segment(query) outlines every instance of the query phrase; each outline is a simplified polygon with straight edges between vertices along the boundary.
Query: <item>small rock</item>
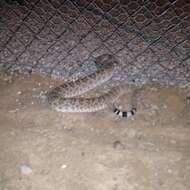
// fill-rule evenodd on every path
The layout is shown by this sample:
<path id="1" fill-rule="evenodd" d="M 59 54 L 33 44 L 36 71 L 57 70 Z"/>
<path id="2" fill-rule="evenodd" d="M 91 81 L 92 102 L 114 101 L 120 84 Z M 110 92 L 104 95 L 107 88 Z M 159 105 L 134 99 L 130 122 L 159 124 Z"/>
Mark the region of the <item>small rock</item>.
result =
<path id="1" fill-rule="evenodd" d="M 24 164 L 20 166 L 21 174 L 25 175 L 29 175 L 32 174 L 32 168 L 29 166 Z"/>
<path id="2" fill-rule="evenodd" d="M 124 150 L 125 148 L 125 147 L 119 140 L 115 140 L 117 141 L 114 141 L 113 146 L 114 149 L 119 150 Z"/>
<path id="3" fill-rule="evenodd" d="M 23 93 L 20 91 L 18 91 L 17 94 L 20 95 Z"/>
<path id="4" fill-rule="evenodd" d="M 67 166 L 68 165 L 63 164 L 61 167 L 61 169 L 65 169 Z"/>
<path id="5" fill-rule="evenodd" d="M 9 110 L 9 112 L 13 112 L 12 113 L 20 111 L 19 110 L 19 108 L 14 109 L 16 110 Z"/>

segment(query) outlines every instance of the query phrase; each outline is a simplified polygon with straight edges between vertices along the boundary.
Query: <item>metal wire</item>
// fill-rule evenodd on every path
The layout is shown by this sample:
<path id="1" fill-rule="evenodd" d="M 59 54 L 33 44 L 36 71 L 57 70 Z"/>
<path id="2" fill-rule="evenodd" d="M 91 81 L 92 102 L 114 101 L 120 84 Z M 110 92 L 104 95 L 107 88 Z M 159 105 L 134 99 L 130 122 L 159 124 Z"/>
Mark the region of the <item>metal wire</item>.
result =
<path id="1" fill-rule="evenodd" d="M 4 30 L 10 33 L 0 41 L 0 50 L 1 66 L 13 71 L 17 69 L 21 72 L 25 70 L 30 73 L 35 71 L 52 75 L 56 69 L 61 69 L 67 71 L 67 62 L 70 61 L 74 63 L 74 68 L 70 75 L 75 74 L 76 65 L 82 65 L 85 60 L 103 53 L 109 53 L 115 55 L 120 61 L 120 68 L 128 70 L 132 66 L 134 70 L 139 68 L 138 72 L 144 73 L 144 79 L 156 78 L 166 80 L 171 80 L 177 83 L 188 83 L 190 80 L 189 74 L 190 50 L 190 36 L 188 32 L 190 28 L 190 15 L 187 8 L 189 3 L 182 5 L 181 0 L 171 1 L 167 1 L 162 5 L 148 0 L 144 1 L 125 1 L 113 0 L 106 4 L 103 0 L 63 0 L 65 1 L 58 0 L 54 1 L 48 0 L 24 0 L 21 5 L 15 1 L 9 4 L 3 0 L 0 4 L 0 23 L 2 28 L 0 35 L 5 36 Z M 23 42 L 22 38 L 18 34 L 23 27 L 31 34 L 29 42 Z M 155 76 L 145 72 L 146 70 L 153 71 L 156 65 L 160 69 Z M 66 78 L 66 73 L 60 72 L 58 77 Z M 135 73 L 131 73 L 132 78 L 127 79 L 132 80 L 138 75 Z M 50 55 L 51 49 L 55 49 L 56 54 Z M 36 24 L 35 28 L 31 24 L 32 20 Z M 15 51 L 14 47 L 19 47 L 19 51 Z M 23 32 L 23 39 L 27 33 Z M 64 27 L 59 29 L 59 24 Z M 144 57 L 144 61 L 138 61 Z M 59 42 L 64 42 L 58 46 Z M 126 58 L 124 62 L 121 61 Z"/>

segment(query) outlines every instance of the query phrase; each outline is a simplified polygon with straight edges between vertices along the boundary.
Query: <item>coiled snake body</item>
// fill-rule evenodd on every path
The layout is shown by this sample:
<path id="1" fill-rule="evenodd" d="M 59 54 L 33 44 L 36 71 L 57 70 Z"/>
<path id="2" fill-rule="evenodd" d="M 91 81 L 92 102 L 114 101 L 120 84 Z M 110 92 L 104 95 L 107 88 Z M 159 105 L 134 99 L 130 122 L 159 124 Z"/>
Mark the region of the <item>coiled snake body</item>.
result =
<path id="1" fill-rule="evenodd" d="M 107 81 L 112 77 L 114 69 L 114 65 L 118 62 L 112 55 L 106 54 L 96 57 L 95 62 L 103 67 L 94 73 L 76 81 L 67 83 L 56 87 L 46 94 L 48 104 L 55 110 L 61 112 L 94 112 L 105 108 L 113 104 L 115 100 L 119 98 L 126 90 L 124 86 L 114 87 L 109 92 L 97 97 L 89 98 L 83 98 L 77 97 L 93 89 L 98 86 L 99 86 Z M 118 108 L 114 107 L 113 110 L 116 114 L 124 117 L 128 117 L 132 115 L 137 111 L 134 107 L 129 111 L 120 111 Z"/>

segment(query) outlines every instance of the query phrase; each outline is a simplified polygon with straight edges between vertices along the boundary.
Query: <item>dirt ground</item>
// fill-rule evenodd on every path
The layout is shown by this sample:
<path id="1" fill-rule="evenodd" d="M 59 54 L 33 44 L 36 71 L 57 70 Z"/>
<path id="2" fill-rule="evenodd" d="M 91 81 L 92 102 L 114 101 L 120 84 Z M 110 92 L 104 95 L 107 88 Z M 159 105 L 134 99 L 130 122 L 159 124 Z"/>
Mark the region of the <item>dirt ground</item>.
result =
<path id="1" fill-rule="evenodd" d="M 181 89 L 169 87 L 162 88 L 158 86 L 145 86 L 138 96 L 138 113 L 132 118 L 126 119 L 118 117 L 108 110 L 92 113 L 57 113 L 41 105 L 38 100 L 40 92 L 52 86 L 57 82 L 53 81 L 46 77 L 34 76 L 20 76 L 13 78 L 7 75 L 0 78 L 0 190 L 154 190 L 159 189 L 186 190 L 190 190 L 190 89 L 185 88 Z M 124 95 L 120 100 L 123 104 L 127 104 L 128 96 Z"/>

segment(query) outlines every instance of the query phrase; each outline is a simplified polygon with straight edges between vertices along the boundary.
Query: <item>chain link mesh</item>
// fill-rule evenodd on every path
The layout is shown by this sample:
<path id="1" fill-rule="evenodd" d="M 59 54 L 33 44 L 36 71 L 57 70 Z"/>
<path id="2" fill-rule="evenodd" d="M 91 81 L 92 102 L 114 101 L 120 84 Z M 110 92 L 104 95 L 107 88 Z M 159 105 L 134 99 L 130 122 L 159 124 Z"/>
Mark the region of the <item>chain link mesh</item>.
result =
<path id="1" fill-rule="evenodd" d="M 115 55 L 119 63 L 115 80 L 137 81 L 141 83 L 155 81 L 161 84 L 185 84 L 190 83 L 190 2 L 183 0 L 156 0 L 152 1 L 148 0 L 130 0 L 132 1 L 119 0 L 24 0 L 22 5 L 14 1 L 13 3 L 0 2 L 0 67 L 11 71 L 15 71 L 31 73 L 40 73 L 67 80 L 73 77 L 79 77 L 89 72 L 92 65 L 90 59 L 104 53 L 109 53 Z"/>

